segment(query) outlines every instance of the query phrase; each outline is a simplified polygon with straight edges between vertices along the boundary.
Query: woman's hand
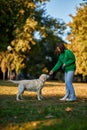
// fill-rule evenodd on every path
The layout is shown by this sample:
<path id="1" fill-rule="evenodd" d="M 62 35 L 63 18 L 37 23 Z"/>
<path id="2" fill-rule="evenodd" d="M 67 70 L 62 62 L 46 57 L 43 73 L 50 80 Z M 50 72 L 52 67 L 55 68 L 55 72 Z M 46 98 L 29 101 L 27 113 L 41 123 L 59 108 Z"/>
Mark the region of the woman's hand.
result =
<path id="1" fill-rule="evenodd" d="M 53 73 L 52 69 L 49 73 L 49 75 L 52 75 Z"/>
<path id="2" fill-rule="evenodd" d="M 63 64 L 62 67 L 63 71 L 65 68 L 65 64 Z"/>

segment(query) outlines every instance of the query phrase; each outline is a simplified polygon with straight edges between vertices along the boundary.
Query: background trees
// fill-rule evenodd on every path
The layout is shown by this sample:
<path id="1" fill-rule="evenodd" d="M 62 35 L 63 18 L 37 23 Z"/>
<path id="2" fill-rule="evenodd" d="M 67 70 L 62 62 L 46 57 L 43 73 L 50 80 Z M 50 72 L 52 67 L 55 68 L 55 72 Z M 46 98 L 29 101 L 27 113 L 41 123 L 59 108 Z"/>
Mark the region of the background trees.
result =
<path id="1" fill-rule="evenodd" d="M 27 72 L 36 75 L 44 70 L 48 71 L 48 69 L 52 60 L 55 60 L 53 59 L 52 58 L 53 54 L 53 50 L 58 41 L 61 41 L 61 37 L 60 39 L 57 34 L 62 33 L 62 29 L 64 29 L 63 22 L 60 22 L 60 20 L 55 19 L 47 15 L 46 14 L 45 6 L 45 2 L 49 0 L 30 0 L 32 1 L 26 0 L 2 0 L 4 1 L 0 1 L 0 51 L 1 55 L 0 53 L 1 60 L 0 58 L 0 66 L 2 71 L 3 65 L 2 63 L 4 58 L 5 58 L 6 64 L 4 64 L 6 69 L 4 70 L 7 71 L 7 70 L 10 71 L 9 73 L 11 73 L 12 70 L 16 70 L 15 71 L 17 75 L 24 67 L 26 71 Z M 10 50 L 8 49 L 7 51 L 8 46 L 12 47 L 11 48 Z M 52 59 L 49 61 L 48 59 Z M 1 56 L 5 55 L 4 56 L 4 57 Z M 47 59 L 46 56 L 47 57 L 49 58 Z"/>

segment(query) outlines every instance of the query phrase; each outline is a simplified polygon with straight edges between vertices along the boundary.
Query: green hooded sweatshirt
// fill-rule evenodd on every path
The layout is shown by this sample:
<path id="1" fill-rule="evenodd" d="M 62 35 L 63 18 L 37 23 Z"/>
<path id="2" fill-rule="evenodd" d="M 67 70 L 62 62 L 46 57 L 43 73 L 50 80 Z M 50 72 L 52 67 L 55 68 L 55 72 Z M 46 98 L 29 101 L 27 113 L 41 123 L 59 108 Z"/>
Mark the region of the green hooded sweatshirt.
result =
<path id="1" fill-rule="evenodd" d="M 52 71 L 54 72 L 59 69 L 60 69 L 60 66 L 61 68 L 63 64 L 65 64 L 65 68 L 64 71 L 66 72 L 71 71 L 75 71 L 76 70 L 75 57 L 75 56 L 72 51 L 71 51 L 67 49 L 62 53 L 60 54 L 58 60 L 56 64 L 53 68 Z"/>

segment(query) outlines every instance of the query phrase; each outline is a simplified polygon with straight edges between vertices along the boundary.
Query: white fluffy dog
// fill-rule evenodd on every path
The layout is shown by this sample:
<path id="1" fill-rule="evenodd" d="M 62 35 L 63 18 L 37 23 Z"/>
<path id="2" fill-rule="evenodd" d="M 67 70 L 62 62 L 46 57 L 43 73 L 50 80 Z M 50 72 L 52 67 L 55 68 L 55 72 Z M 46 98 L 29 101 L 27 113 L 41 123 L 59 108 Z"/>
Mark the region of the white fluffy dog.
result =
<path id="1" fill-rule="evenodd" d="M 40 79 L 27 80 L 23 80 L 17 81 L 9 80 L 12 82 L 18 84 L 18 91 L 17 95 L 16 100 L 23 100 L 23 97 L 22 96 L 25 90 L 30 91 L 32 91 L 37 92 L 37 96 L 38 100 L 41 100 L 42 99 L 42 95 L 41 91 L 43 87 L 45 82 L 49 77 L 49 75 L 43 74 L 38 78 Z"/>

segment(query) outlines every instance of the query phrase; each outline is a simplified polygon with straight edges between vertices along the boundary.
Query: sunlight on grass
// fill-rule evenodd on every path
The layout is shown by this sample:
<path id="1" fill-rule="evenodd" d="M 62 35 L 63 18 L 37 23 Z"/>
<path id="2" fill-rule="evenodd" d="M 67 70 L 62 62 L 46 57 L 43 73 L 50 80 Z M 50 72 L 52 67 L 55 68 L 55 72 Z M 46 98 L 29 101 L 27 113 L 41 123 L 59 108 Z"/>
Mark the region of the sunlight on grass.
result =
<path id="1" fill-rule="evenodd" d="M 2 128 L 2 130 L 6 129 L 4 130 L 20 130 L 18 129 L 23 130 L 29 130 L 27 129 L 31 130 L 35 130 L 40 127 L 49 126 L 51 126 L 57 124 L 61 124 L 61 120 L 59 119 L 45 119 L 47 120 L 39 121 L 34 121 L 23 123 L 17 124 L 13 124 L 11 123 L 3 129 Z"/>

